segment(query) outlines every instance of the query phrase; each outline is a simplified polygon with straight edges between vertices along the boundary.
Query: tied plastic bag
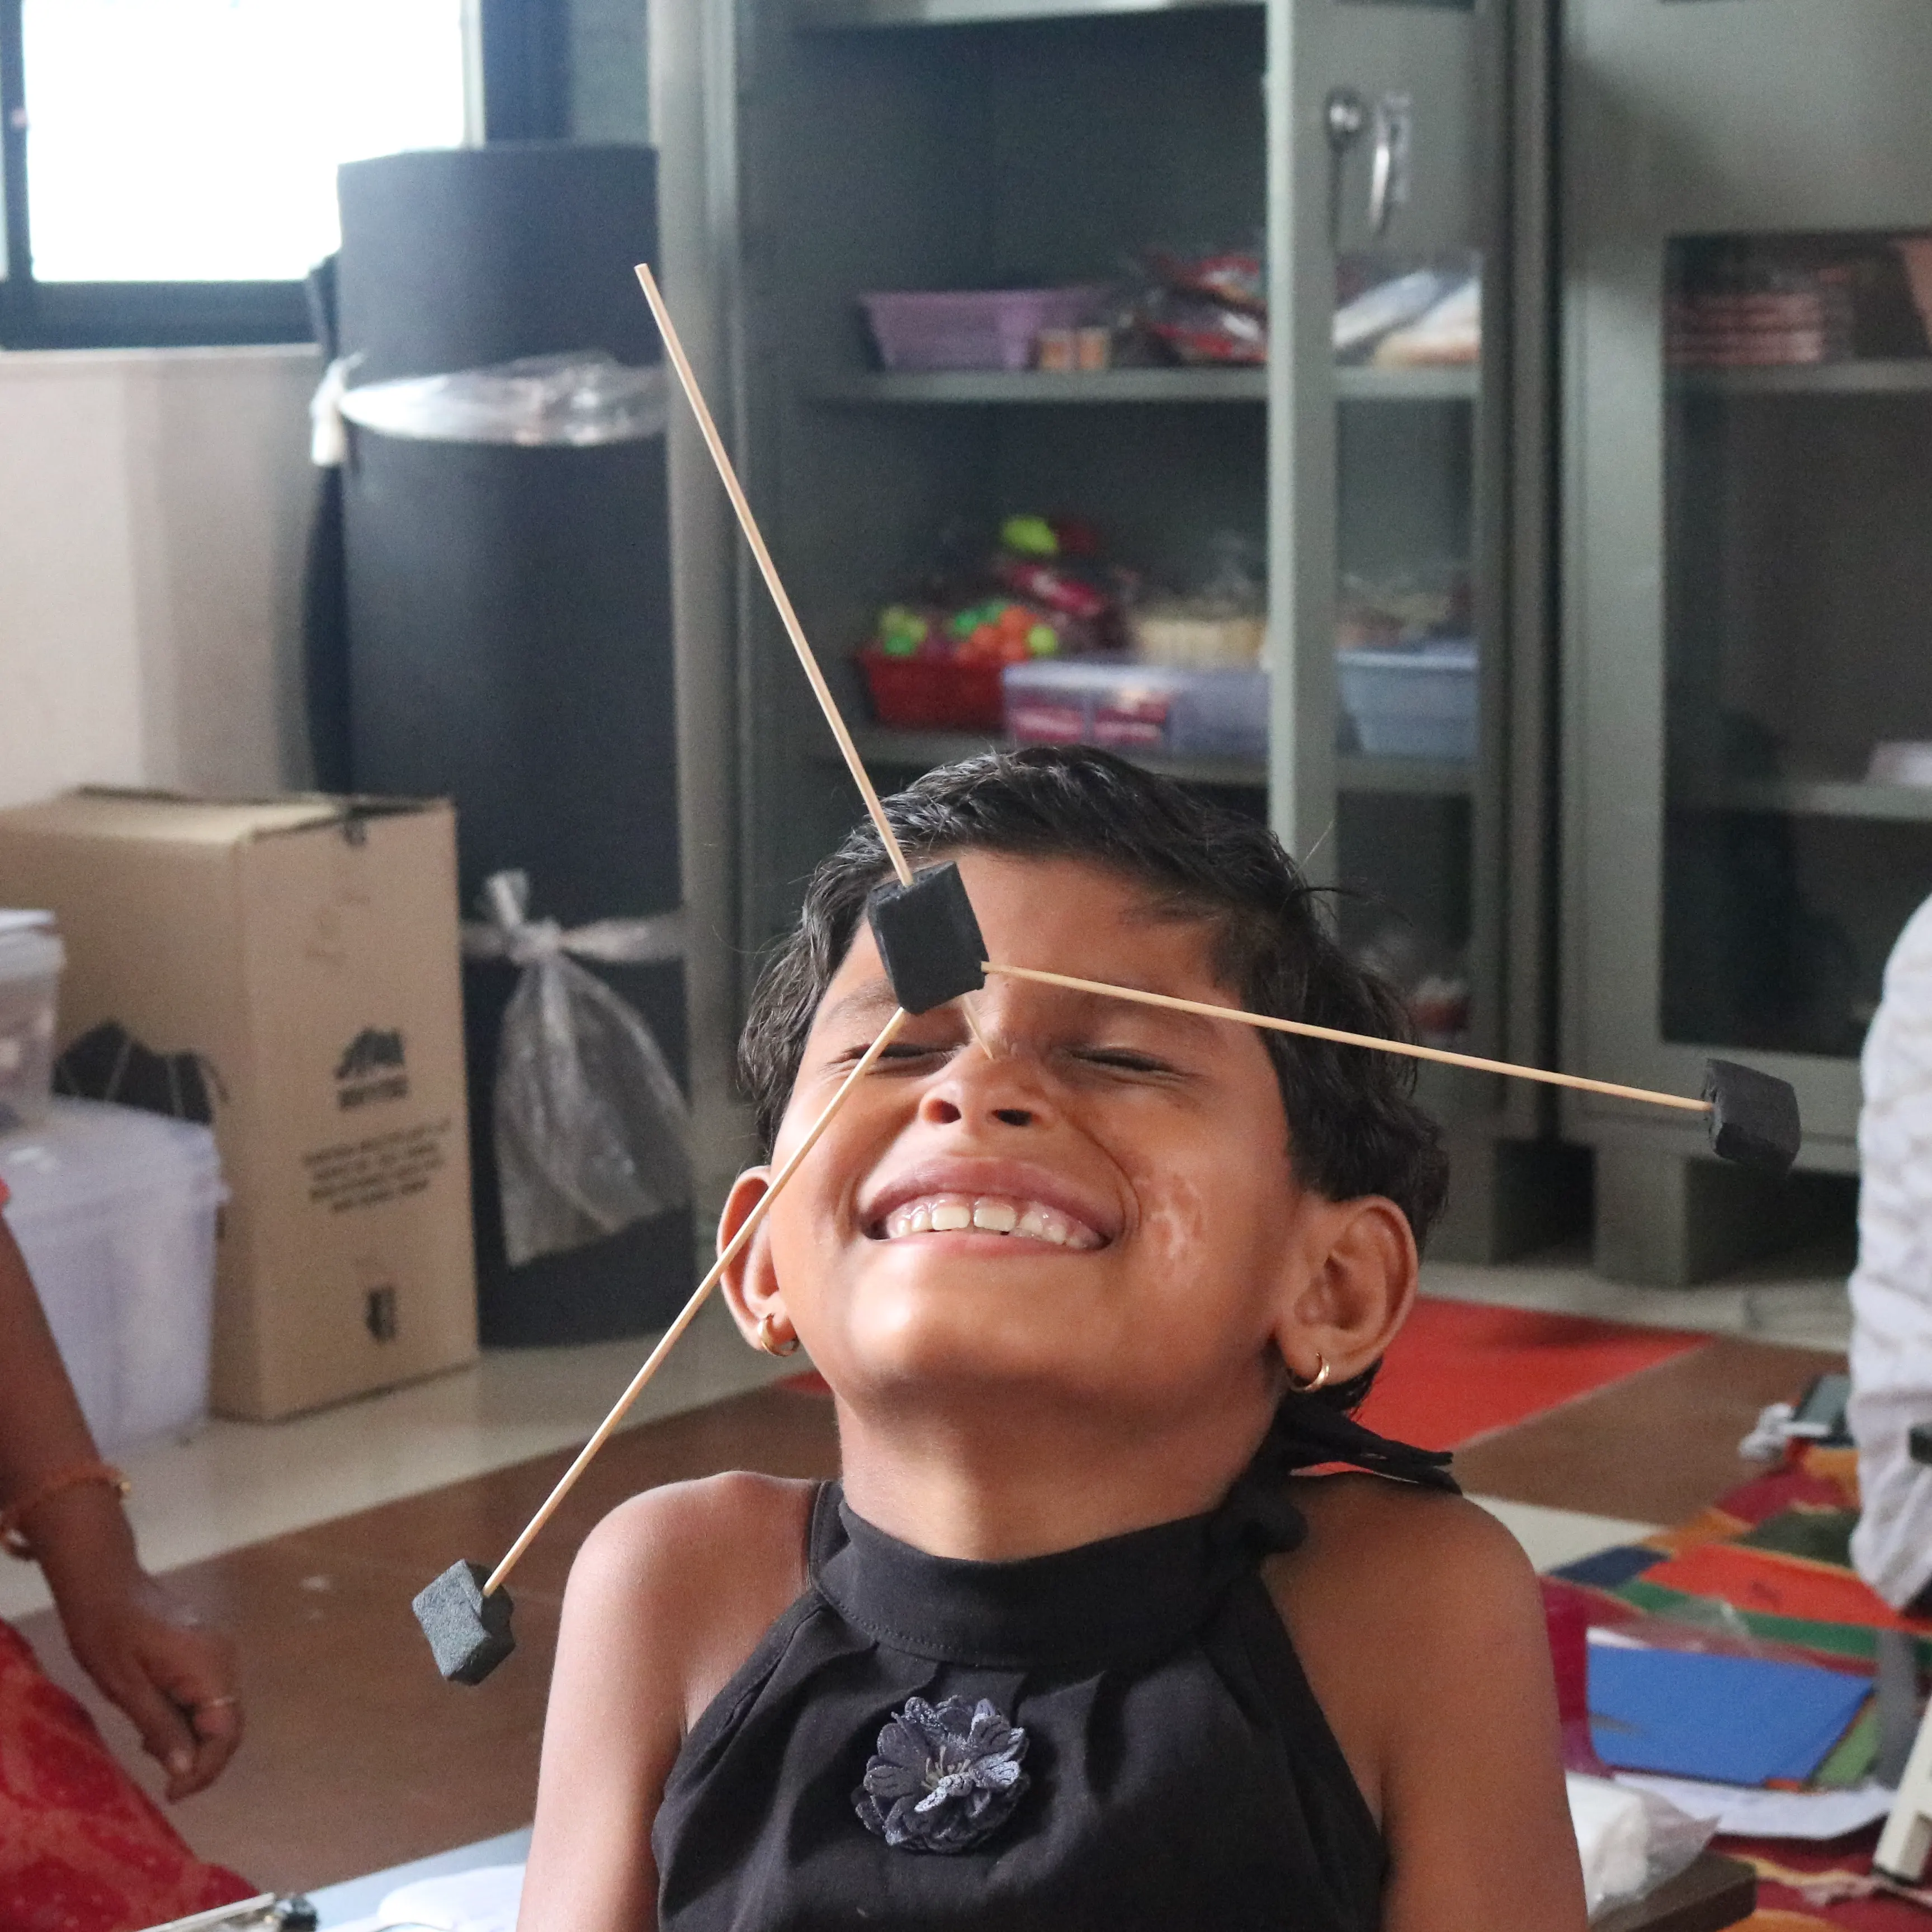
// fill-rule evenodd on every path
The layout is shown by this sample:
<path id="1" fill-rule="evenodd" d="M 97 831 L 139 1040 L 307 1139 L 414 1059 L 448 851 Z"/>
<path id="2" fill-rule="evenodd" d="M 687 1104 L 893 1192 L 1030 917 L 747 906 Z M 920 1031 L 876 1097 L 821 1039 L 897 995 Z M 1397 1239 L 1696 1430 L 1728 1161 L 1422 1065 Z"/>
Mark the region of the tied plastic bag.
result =
<path id="1" fill-rule="evenodd" d="M 683 954 L 683 915 L 604 920 L 565 932 L 554 920 L 529 919 L 530 880 L 520 871 L 493 874 L 483 890 L 488 923 L 464 927 L 464 952 L 472 958 L 507 958 L 524 969 L 503 1016 L 493 1108 L 506 1254 L 512 1267 L 572 1250 L 689 1202 L 692 1195 L 689 1109 L 656 1041 L 637 1011 L 569 956 L 618 964 L 676 960 Z"/>
<path id="2" fill-rule="evenodd" d="M 331 365 L 311 406 L 314 460 L 322 466 L 344 461 L 346 446 L 339 432 L 340 418 L 391 436 L 460 442 L 586 447 L 663 436 L 668 424 L 668 394 L 663 365 L 627 366 L 599 349 L 524 358 L 457 373 L 398 379 L 357 386 L 349 385 L 356 358 Z"/>
<path id="3" fill-rule="evenodd" d="M 1694 1863 L 1714 1832 L 1713 1822 L 1691 1816 L 1655 1792 L 1628 1788 L 1615 1781 L 1572 1772 L 1565 1775 L 1568 1801 L 1582 1864 L 1588 1913 L 1593 1921 L 1618 1906 L 1642 1898 Z"/>

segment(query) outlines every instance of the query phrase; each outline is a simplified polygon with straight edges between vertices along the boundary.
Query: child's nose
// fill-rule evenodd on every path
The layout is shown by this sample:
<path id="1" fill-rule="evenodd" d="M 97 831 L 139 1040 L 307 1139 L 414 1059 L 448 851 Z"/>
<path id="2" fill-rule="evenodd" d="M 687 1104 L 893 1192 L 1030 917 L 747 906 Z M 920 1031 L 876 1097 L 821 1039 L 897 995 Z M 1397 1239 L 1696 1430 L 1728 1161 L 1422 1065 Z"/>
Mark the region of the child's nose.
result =
<path id="1" fill-rule="evenodd" d="M 926 1093 L 920 1105 L 920 1118 L 927 1124 L 948 1126 L 966 1123 L 1024 1129 L 1044 1123 L 1048 1109 L 1018 1060 L 1004 1059 L 988 1064 L 977 1055 L 962 1056 L 966 1064 Z"/>

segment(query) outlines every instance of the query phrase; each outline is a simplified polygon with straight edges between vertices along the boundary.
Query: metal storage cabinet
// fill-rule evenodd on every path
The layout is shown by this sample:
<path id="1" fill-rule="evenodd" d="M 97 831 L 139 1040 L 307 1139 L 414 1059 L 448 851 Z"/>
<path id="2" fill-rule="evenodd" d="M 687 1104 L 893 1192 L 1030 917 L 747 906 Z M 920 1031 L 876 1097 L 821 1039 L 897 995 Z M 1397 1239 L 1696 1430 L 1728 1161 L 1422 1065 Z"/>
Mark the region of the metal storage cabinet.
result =
<path id="1" fill-rule="evenodd" d="M 1378 904 L 1466 974 L 1474 1050 L 1546 1063 L 1554 1051 L 1549 950 L 1548 308 L 1542 264 L 1546 47 L 1540 6 L 1273 0 L 1157 6 L 1089 0 L 698 0 L 674 23 L 658 9 L 652 56 L 670 301 L 712 332 L 710 367 L 748 490 L 808 631 L 855 720 L 868 714 L 847 658 L 953 517 L 1065 507 L 1100 522 L 1117 555 L 1174 577 L 1198 569 L 1210 532 L 1230 526 L 1264 540 L 1270 570 L 1273 717 L 1268 761 L 1169 761 L 1166 768 L 1269 818 L 1316 875 L 1373 896 L 1345 904 L 1345 926 L 1362 940 L 1362 905 Z M 1269 368 L 887 375 L 874 367 L 854 302 L 860 291 L 1109 277 L 1140 247 L 1233 245 L 1267 235 L 1274 351 Z M 712 575 L 680 601 L 680 626 L 736 630 L 735 687 L 711 687 L 735 718 L 740 941 L 747 960 L 793 916 L 802 877 L 857 816 L 855 800 L 764 595 L 740 562 L 728 585 Z M 1451 547 L 1471 566 L 1480 662 L 1479 752 L 1471 764 L 1369 758 L 1338 748 L 1334 637 L 1340 572 L 1428 561 L 1432 546 Z M 1409 100 L 1414 170 L 1383 244 L 1411 256 L 1470 250 L 1482 260 L 1484 350 L 1478 368 L 1337 369 L 1330 349 L 1336 250 L 1366 247 L 1370 142 L 1331 156 L 1326 109 L 1336 88 Z M 1444 1247 L 1473 1256 L 1518 1249 L 1550 1232 L 1552 1117 L 1540 1091 L 1474 1077 L 1424 1082 L 1454 1138 L 1460 1183 Z M 882 778 L 899 782 L 984 740 L 868 730 L 859 742 Z M 677 544 L 716 542 L 715 487 L 673 445 Z"/>
<path id="2" fill-rule="evenodd" d="M 1868 756 L 1878 740 L 1932 739 L 1932 660 L 1924 650 L 1932 490 L 1932 364 L 1892 237 L 1932 227 L 1932 11 L 1919 0 L 1570 0 L 1565 53 L 1567 448 L 1564 946 L 1566 1064 L 1658 1087 L 1693 1087 L 1707 1052 L 1730 1049 L 1795 1083 L 1807 1130 L 1802 1165 L 1820 1173 L 1855 1172 L 1858 1047 L 1886 954 L 1905 916 L 1932 887 L 1932 790 L 1872 781 Z M 1568 1126 L 1597 1145 L 1599 1268 L 1622 1278 L 1666 1283 L 1700 1278 L 1786 1235 L 1803 1186 L 1778 1192 L 1701 1159 L 1696 1136 L 1613 1105 L 1567 1096 Z M 1789 326 L 1781 341 L 1754 332 L 1749 301 Z"/>

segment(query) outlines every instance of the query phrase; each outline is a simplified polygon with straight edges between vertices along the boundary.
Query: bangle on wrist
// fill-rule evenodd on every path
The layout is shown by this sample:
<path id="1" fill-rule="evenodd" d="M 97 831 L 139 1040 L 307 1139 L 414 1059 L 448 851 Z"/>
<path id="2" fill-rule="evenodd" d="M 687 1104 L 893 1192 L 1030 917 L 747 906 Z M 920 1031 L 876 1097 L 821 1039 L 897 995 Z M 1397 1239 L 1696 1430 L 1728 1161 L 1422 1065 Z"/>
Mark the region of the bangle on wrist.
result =
<path id="1" fill-rule="evenodd" d="M 0 1544 L 11 1556 L 22 1561 L 36 1561 L 38 1552 L 22 1528 L 26 1517 L 55 1496 L 76 1486 L 97 1484 L 111 1488 L 124 1500 L 131 1491 L 131 1484 L 119 1468 L 95 1458 L 60 1468 L 22 1498 L 0 1510 Z"/>

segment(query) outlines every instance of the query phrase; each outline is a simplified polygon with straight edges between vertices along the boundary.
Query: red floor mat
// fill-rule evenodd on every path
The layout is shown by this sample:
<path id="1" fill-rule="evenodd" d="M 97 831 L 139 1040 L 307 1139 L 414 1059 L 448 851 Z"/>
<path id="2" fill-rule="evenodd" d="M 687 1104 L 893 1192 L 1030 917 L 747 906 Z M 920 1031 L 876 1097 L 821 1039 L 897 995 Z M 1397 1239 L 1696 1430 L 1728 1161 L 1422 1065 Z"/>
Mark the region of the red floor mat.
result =
<path id="1" fill-rule="evenodd" d="M 1430 1298 L 1420 1300 L 1388 1355 L 1360 1419 L 1369 1426 L 1396 1439 L 1432 1448 L 1455 1448 L 1706 1344 L 1710 1337 L 1702 1334 L 1623 1324 L 1592 1318 Z"/>

